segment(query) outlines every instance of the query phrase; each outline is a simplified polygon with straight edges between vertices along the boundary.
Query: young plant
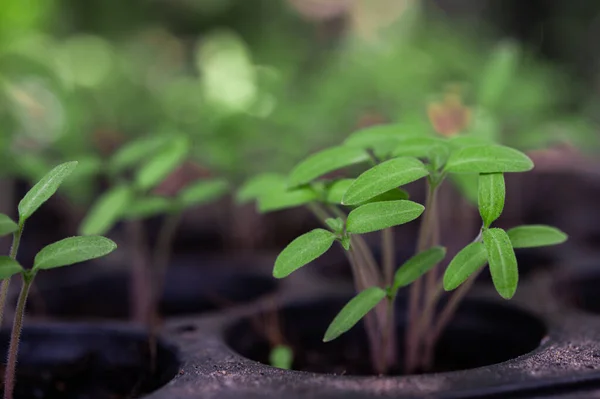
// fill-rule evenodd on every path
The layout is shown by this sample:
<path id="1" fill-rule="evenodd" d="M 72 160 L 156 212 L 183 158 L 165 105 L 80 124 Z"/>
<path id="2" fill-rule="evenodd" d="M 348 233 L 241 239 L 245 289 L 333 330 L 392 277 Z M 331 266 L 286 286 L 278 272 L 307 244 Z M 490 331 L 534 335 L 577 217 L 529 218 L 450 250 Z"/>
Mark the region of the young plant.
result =
<path id="1" fill-rule="evenodd" d="M 191 144 L 186 136 L 163 135 L 133 141 L 120 148 L 108 162 L 108 169 L 111 175 L 112 187 L 98 198 L 81 224 L 80 231 L 83 235 L 94 234 L 105 234 L 117 223 L 123 221 L 125 225 L 132 265 L 132 287 L 131 294 L 133 319 L 148 326 L 151 332 L 150 336 L 152 342 L 157 321 L 158 306 L 171 254 L 172 244 L 183 214 L 188 209 L 214 201 L 224 195 L 228 190 L 228 184 L 222 179 L 217 178 L 194 181 L 182 189 L 173 197 L 157 195 L 152 191 L 188 159 Z M 156 244 L 150 247 L 142 224 L 143 220 L 158 216 L 163 216 Z"/>
<path id="2" fill-rule="evenodd" d="M 77 162 L 67 162 L 56 167 L 43 177 L 23 198 L 18 205 L 19 220 L 16 224 L 11 218 L 4 214 L 0 214 L 0 236 L 4 236 L 12 233 L 13 237 L 11 249 L 8 256 L 0 256 L 0 278 L 2 282 L 0 294 L 0 320 L 6 305 L 6 299 L 11 278 L 15 275 L 20 275 L 22 279 L 22 287 L 18 298 L 10 340 L 4 383 L 4 399 L 13 399 L 19 343 L 29 290 L 35 278 L 40 271 L 66 266 L 104 256 L 116 249 L 116 244 L 109 239 L 99 236 L 70 237 L 44 247 L 35 257 L 33 267 L 24 269 L 17 260 L 19 245 L 26 221 L 35 211 L 55 193 L 65 178 L 69 176 L 77 166 Z"/>
<path id="3" fill-rule="evenodd" d="M 560 244 L 566 240 L 566 235 L 556 229 L 545 226 L 521 226 L 507 232 L 490 226 L 501 215 L 504 205 L 504 174 L 530 171 L 534 163 L 524 154 L 511 148 L 467 136 L 448 138 L 435 137 L 418 130 L 410 131 L 402 125 L 379 125 L 353 133 L 342 145 L 324 150 L 309 157 L 294 168 L 288 176 L 270 174 L 258 176 L 247 183 L 237 195 L 241 201 L 257 200 L 259 211 L 266 212 L 305 205 L 324 226 L 296 238 L 277 257 L 273 271 L 274 278 L 283 278 L 321 256 L 336 242 L 343 247 L 353 273 L 357 295 L 344 306 L 325 332 L 324 342 L 334 340 L 364 318 L 368 338 L 373 369 L 378 373 L 385 373 L 397 366 L 397 339 L 394 307 L 401 288 L 409 287 L 404 354 L 404 372 L 409 373 L 431 369 L 435 345 L 464 295 L 484 266 L 489 264 L 495 288 L 504 299 L 511 299 L 517 287 L 518 271 L 514 248 Z M 446 256 L 445 248 L 439 244 L 438 189 L 448 177 L 476 195 L 483 223 L 479 235 L 462 249 L 443 272 L 437 266 Z M 395 258 L 394 227 L 413 221 L 421 217 L 416 254 L 398 268 Z M 410 200 L 401 186 L 425 178 L 427 188 L 424 206 Z M 332 172 L 370 163 L 370 167 L 353 179 L 325 179 Z M 380 231 L 382 252 L 381 263 L 377 262 L 362 235 Z M 441 309 L 438 305 L 444 291 L 455 291 Z"/>

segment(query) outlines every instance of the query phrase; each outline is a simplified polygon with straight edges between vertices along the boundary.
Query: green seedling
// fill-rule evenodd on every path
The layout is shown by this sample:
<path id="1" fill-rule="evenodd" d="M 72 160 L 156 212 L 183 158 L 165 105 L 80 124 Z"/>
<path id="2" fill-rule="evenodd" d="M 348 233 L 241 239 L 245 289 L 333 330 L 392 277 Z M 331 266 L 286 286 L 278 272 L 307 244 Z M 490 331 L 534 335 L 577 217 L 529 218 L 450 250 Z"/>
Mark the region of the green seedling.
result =
<path id="1" fill-rule="evenodd" d="M 324 342 L 333 341 L 364 319 L 369 342 L 373 369 L 378 373 L 385 373 L 398 365 L 394 307 L 399 291 L 408 286 L 408 297 L 404 368 L 407 373 L 431 369 L 435 345 L 461 300 L 485 265 L 489 264 L 495 288 L 502 298 L 511 299 L 516 292 L 518 281 L 518 268 L 514 248 L 554 245 L 566 241 L 566 235 L 557 229 L 546 226 L 522 226 L 506 231 L 492 226 L 503 211 L 505 199 L 504 173 L 527 172 L 534 167 L 533 162 L 524 154 L 514 149 L 470 136 L 447 138 L 436 137 L 423 130 L 410 130 L 401 125 L 380 125 L 353 133 L 343 145 L 325 150 L 309 157 L 292 170 L 288 176 L 271 174 L 258 176 L 245 184 L 238 193 L 239 202 L 256 200 L 259 211 L 268 212 L 305 205 L 324 226 L 297 237 L 277 257 L 273 271 L 274 278 L 283 278 L 318 258 L 329 250 L 336 242 L 343 247 L 353 273 L 357 295 L 344 306 L 324 334 Z M 440 264 L 446 258 L 446 250 L 439 242 L 438 190 L 447 177 L 477 204 L 482 221 L 480 233 L 455 256 L 444 270 Z M 394 228 L 421 218 L 416 254 L 402 265 L 395 264 Z M 402 186 L 421 179 L 426 179 L 426 199 L 424 205 L 409 200 Z M 381 233 L 382 261 L 378 264 L 362 235 L 375 232 Z M 356 178 L 327 179 L 329 173 L 344 168 L 355 170 L 362 166 L 362 171 Z M 444 291 L 454 291 L 443 307 L 437 306 Z"/>
<path id="2" fill-rule="evenodd" d="M 131 255 L 132 269 L 132 316 L 134 320 L 149 326 L 152 342 L 157 321 L 158 304 L 171 254 L 172 244 L 184 211 L 196 206 L 204 205 L 221 197 L 228 191 L 228 184 L 222 179 L 216 178 L 196 181 L 189 184 L 172 197 L 156 195 L 152 191 L 188 159 L 191 147 L 190 141 L 186 136 L 161 134 L 147 138 L 132 141 L 119 149 L 108 161 L 107 168 L 111 177 L 112 187 L 96 200 L 79 228 L 82 235 L 91 235 L 106 234 L 117 222 L 124 222 Z M 156 244 L 152 248 L 148 245 L 142 223 L 146 219 L 158 216 L 162 217 Z"/>
<path id="3" fill-rule="evenodd" d="M 4 399 L 12 399 L 14 390 L 16 367 L 20 338 L 28 294 L 36 276 L 41 271 L 67 266 L 97 258 L 107 255 L 116 249 L 116 244 L 109 239 L 99 236 L 86 236 L 70 237 L 48 245 L 38 252 L 31 268 L 24 268 L 17 260 L 19 245 L 26 221 L 35 211 L 55 193 L 61 184 L 73 171 L 77 167 L 77 162 L 67 162 L 56 167 L 43 177 L 22 199 L 18 205 L 19 222 L 15 222 L 6 215 L 0 213 L 0 236 L 13 235 L 12 245 L 8 256 L 0 256 L 0 278 L 2 282 L 0 296 L 0 322 L 3 316 L 10 282 L 13 276 L 20 275 L 22 280 L 22 287 L 17 301 L 9 348 L 4 380 Z"/>

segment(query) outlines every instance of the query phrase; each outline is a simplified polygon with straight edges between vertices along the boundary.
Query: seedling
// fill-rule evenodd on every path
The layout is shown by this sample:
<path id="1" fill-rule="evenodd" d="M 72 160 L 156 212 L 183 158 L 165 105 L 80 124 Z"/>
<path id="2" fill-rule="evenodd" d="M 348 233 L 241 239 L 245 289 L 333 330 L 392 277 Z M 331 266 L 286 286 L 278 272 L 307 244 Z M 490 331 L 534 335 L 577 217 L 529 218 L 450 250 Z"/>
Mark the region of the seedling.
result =
<path id="1" fill-rule="evenodd" d="M 228 190 L 228 184 L 222 179 L 217 178 L 195 181 L 183 188 L 173 197 L 160 196 L 153 193 L 154 189 L 188 158 L 191 146 L 188 138 L 182 135 L 171 135 L 161 134 L 151 137 L 132 141 L 119 149 L 108 161 L 107 167 L 111 177 L 112 187 L 100 197 L 92 207 L 80 227 L 80 232 L 85 235 L 92 234 L 105 234 L 117 223 L 123 221 L 126 227 L 133 272 L 131 296 L 132 304 L 132 316 L 135 321 L 143 323 L 149 327 L 152 347 L 157 323 L 158 305 L 170 259 L 173 241 L 185 210 L 214 201 L 224 195 Z M 162 223 L 159 229 L 157 241 L 152 250 L 148 244 L 142 224 L 143 220 L 162 215 Z"/>
<path id="2" fill-rule="evenodd" d="M 364 318 L 368 337 L 373 369 L 378 373 L 385 373 L 397 366 L 395 303 L 400 289 L 409 286 L 404 355 L 404 372 L 409 373 L 431 370 L 435 345 L 465 294 L 485 265 L 489 264 L 494 285 L 501 298 L 510 299 L 515 293 L 518 281 L 518 271 L 514 248 L 552 245 L 564 242 L 567 236 L 555 228 L 544 226 L 521 226 L 507 231 L 491 226 L 503 211 L 505 197 L 504 174 L 530 171 L 534 165 L 526 155 L 514 149 L 469 136 L 442 138 L 415 131 L 409 133 L 403 125 L 380 125 L 354 132 L 342 145 L 324 150 L 309 157 L 294 168 L 288 176 L 270 174 L 258 176 L 247 183 L 237 195 L 241 201 L 257 200 L 259 211 L 266 212 L 305 205 L 324 226 L 294 239 L 277 257 L 273 271 L 274 278 L 283 278 L 320 257 L 336 242 L 343 247 L 353 273 L 357 295 L 344 306 L 325 332 L 324 342 L 335 340 Z M 446 257 L 446 250 L 439 242 L 438 188 L 449 177 L 459 182 L 466 192 L 475 193 L 482 222 L 480 233 L 455 256 L 443 272 L 437 265 Z M 396 266 L 393 227 L 419 219 L 420 225 L 416 254 L 402 265 Z M 424 206 L 409 199 L 402 186 L 421 179 L 426 179 L 427 192 Z M 329 173 L 344 168 L 354 168 L 370 163 L 370 167 L 353 179 L 326 179 Z M 381 231 L 382 261 L 378 263 L 362 235 Z M 454 291 L 441 309 L 437 306 L 444 291 Z"/>
<path id="3" fill-rule="evenodd" d="M 13 239 L 9 256 L 0 256 L 0 278 L 2 282 L 0 296 L 0 321 L 3 315 L 8 291 L 11 278 L 15 275 L 20 275 L 22 279 L 22 287 L 18 298 L 11 335 L 4 381 L 4 399 L 12 399 L 14 390 L 16 367 L 20 338 L 29 290 L 35 278 L 40 271 L 52 269 L 71 265 L 104 256 L 116 249 L 116 244 L 109 239 L 99 236 L 88 236 L 70 237 L 44 247 L 35 257 L 33 267 L 25 268 L 18 263 L 17 258 L 20 241 L 26 221 L 35 211 L 55 193 L 65 178 L 69 176 L 77 166 L 77 162 L 67 162 L 56 167 L 43 177 L 23 198 L 18 205 L 18 211 L 19 219 L 17 224 L 6 215 L 0 213 L 0 236 L 4 236 L 12 233 Z"/>

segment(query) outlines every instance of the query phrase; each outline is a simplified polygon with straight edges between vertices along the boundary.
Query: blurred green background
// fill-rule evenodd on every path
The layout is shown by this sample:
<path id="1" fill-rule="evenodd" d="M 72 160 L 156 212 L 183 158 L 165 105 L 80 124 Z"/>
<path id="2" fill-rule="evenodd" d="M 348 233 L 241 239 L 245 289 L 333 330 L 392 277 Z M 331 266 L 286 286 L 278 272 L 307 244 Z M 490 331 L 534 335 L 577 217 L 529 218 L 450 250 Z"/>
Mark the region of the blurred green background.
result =
<path id="1" fill-rule="evenodd" d="M 0 166 L 2 175 L 33 182 L 61 160 L 79 159 L 78 178 L 71 179 L 68 189 L 70 202 L 86 208 L 100 189 L 104 160 L 130 139 L 185 134 L 193 145 L 191 160 L 202 174 L 221 176 L 237 185 L 254 173 L 266 171 L 285 172 L 311 151 L 337 143 L 356 128 L 389 120 L 447 135 L 463 132 L 485 135 L 524 150 L 540 149 L 565 143 L 593 154 L 598 145 L 597 117 L 598 105 L 596 62 L 593 43 L 600 25 L 592 17 L 600 8 L 595 2 L 442 0 L 436 1 L 398 0 L 96 0 L 3 0 L 0 15 Z"/>

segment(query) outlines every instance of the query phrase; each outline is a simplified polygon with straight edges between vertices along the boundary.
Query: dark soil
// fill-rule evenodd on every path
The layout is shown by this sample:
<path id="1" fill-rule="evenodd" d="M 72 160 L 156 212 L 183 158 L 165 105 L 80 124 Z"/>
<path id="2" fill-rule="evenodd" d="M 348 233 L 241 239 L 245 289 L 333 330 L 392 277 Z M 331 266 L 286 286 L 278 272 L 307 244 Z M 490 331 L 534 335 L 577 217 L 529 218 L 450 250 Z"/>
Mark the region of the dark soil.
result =
<path id="1" fill-rule="evenodd" d="M 489 302 L 475 302 L 467 301 L 461 307 L 457 315 L 437 346 L 434 368 L 429 372 L 442 372 L 469 369 L 499 363 L 519 356 L 537 348 L 546 333 L 545 325 L 536 318 L 518 309 Z M 295 355 L 292 369 L 311 372 L 356 375 L 372 375 L 373 371 L 370 364 L 365 332 L 361 323 L 331 343 L 322 343 L 322 337 L 327 327 L 335 315 L 344 305 L 344 301 L 332 300 L 321 302 L 295 305 L 284 309 L 279 313 L 283 335 L 287 344 L 292 347 Z M 263 335 L 256 332 L 249 320 L 245 320 L 229 327 L 226 332 L 226 339 L 231 348 L 247 358 L 263 363 L 268 364 L 270 345 Z M 399 343 L 403 342 L 403 315 L 399 312 L 398 335 Z M 399 345 L 397 358 L 402 359 L 404 349 Z M 399 368 L 391 371 L 391 375 L 401 375 L 403 371 Z"/>
<path id="2" fill-rule="evenodd" d="M 116 399 L 135 398 L 154 391 L 174 377 L 178 369 L 178 360 L 173 350 L 161 343 L 158 348 L 158 360 L 156 370 L 151 370 L 147 339 L 141 334 L 123 331 L 117 331 L 95 326 L 70 328 L 65 325 L 60 327 L 36 327 L 26 328 L 23 333 L 17 368 L 17 383 L 15 389 L 15 399 Z M 2 334 L 2 348 L 7 347 L 7 333 Z"/>

